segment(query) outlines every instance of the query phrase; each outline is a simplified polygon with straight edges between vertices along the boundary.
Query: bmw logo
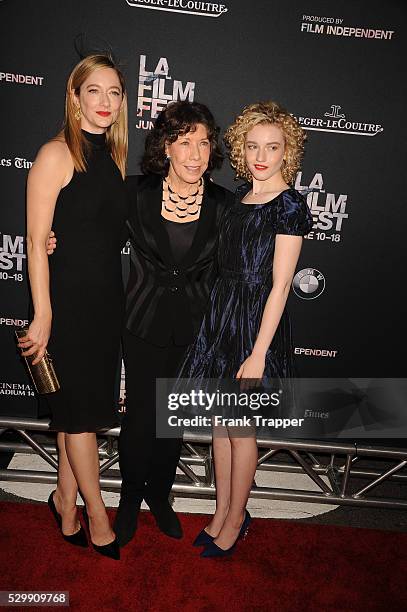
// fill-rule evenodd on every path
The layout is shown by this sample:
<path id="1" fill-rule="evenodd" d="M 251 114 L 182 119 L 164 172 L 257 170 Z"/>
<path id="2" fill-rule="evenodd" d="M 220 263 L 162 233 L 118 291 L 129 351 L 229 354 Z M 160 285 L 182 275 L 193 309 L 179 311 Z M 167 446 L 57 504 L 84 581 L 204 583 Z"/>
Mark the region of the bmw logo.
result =
<path id="1" fill-rule="evenodd" d="M 325 288 L 325 277 L 321 272 L 313 268 L 308 268 L 297 272 L 293 279 L 293 290 L 297 296 L 303 299 L 310 300 L 317 298 L 322 294 Z"/>

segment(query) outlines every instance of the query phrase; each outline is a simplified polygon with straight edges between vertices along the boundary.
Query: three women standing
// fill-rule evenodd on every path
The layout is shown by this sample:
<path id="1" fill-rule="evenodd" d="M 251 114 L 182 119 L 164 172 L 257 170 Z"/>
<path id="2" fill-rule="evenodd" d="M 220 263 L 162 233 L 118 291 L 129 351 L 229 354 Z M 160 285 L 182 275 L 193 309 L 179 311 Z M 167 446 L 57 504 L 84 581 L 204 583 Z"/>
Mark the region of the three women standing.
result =
<path id="1" fill-rule="evenodd" d="M 126 370 L 126 411 L 120 435 L 120 465 L 123 481 L 120 502 L 114 526 L 120 545 L 125 545 L 134 535 L 140 503 L 145 499 L 162 531 L 172 537 L 182 537 L 181 526 L 168 501 L 180 454 L 181 439 L 156 438 L 155 378 L 189 377 L 261 379 L 265 377 L 288 377 L 293 375 L 290 325 L 285 305 L 304 236 L 311 230 L 312 222 L 306 203 L 298 192 L 290 188 L 298 169 L 303 150 L 304 133 L 293 118 L 275 103 L 256 104 L 246 108 L 225 135 L 237 176 L 250 182 L 238 191 L 235 203 L 228 191 L 208 180 L 209 173 L 222 159 L 217 142 L 218 130 L 208 109 L 199 103 L 178 102 L 169 105 L 159 116 L 148 138 L 142 165 L 145 177 L 128 177 L 127 184 L 131 205 L 128 225 L 132 244 L 130 275 L 126 298 L 127 305 L 124 351 Z M 235 544 L 248 527 L 250 517 L 245 508 L 257 463 L 257 447 L 254 434 L 241 436 L 232 429 L 213 433 L 218 506 L 213 518 L 194 543 L 206 545 L 203 556 L 222 556 L 233 552 Z M 71 463 L 67 432 L 60 447 L 63 471 L 65 446 Z M 29 337 L 36 349 L 43 347 L 33 334 L 39 315 L 30 328 Z M 81 471 L 72 475 L 81 488 Z M 31 275 L 35 305 L 35 270 Z M 210 295 L 210 307 L 201 323 Z M 46 218 L 49 231 L 53 214 Z M 57 351 L 54 360 L 59 370 Z"/>

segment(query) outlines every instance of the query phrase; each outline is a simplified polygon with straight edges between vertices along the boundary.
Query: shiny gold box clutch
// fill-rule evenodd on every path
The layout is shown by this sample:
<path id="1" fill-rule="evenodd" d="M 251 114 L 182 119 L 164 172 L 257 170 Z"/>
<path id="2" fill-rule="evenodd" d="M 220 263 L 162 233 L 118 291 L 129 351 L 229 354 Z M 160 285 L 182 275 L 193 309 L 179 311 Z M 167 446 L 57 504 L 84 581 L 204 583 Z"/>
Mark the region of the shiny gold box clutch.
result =
<path id="1" fill-rule="evenodd" d="M 37 393 L 42 394 L 46 394 L 55 392 L 59 390 L 60 385 L 50 356 L 47 351 L 38 364 L 33 365 L 32 362 L 35 358 L 35 355 L 24 357 L 29 373 Z M 15 333 L 17 339 L 23 338 L 29 329 L 27 327 L 23 327 L 16 330 Z"/>

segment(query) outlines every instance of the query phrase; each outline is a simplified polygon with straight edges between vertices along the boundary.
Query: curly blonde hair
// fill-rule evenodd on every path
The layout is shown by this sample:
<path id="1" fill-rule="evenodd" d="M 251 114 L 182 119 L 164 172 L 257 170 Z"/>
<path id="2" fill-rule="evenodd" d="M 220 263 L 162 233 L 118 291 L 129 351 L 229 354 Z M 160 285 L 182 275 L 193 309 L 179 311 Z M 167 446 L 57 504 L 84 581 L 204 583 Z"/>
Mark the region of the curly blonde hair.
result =
<path id="1" fill-rule="evenodd" d="M 284 181 L 291 186 L 294 182 L 299 169 L 303 154 L 306 135 L 295 118 L 282 107 L 274 101 L 269 101 L 252 104 L 244 108 L 242 113 L 237 117 L 235 121 L 226 131 L 224 139 L 229 151 L 230 162 L 236 173 L 236 178 L 242 178 L 252 182 L 252 176 L 247 167 L 245 159 L 245 144 L 246 134 L 255 126 L 259 124 L 273 124 L 281 128 L 285 141 L 285 151 L 284 160 L 281 170 Z"/>

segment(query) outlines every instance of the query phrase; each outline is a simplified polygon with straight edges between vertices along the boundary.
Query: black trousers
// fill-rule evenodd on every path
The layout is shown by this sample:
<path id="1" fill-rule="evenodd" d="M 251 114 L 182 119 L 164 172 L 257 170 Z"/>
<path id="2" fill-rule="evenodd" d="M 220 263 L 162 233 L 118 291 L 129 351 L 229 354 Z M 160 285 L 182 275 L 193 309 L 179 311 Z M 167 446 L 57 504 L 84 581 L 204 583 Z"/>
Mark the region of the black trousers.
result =
<path id="1" fill-rule="evenodd" d="M 126 412 L 122 422 L 119 443 L 119 463 L 122 476 L 121 500 L 152 500 L 158 502 L 167 500 L 173 484 L 182 446 L 182 439 L 156 438 L 156 419 L 155 384 L 156 378 L 172 378 L 176 376 L 187 347 L 171 344 L 166 347 L 158 347 L 126 331 L 124 335 L 124 358 L 126 373 Z"/>

